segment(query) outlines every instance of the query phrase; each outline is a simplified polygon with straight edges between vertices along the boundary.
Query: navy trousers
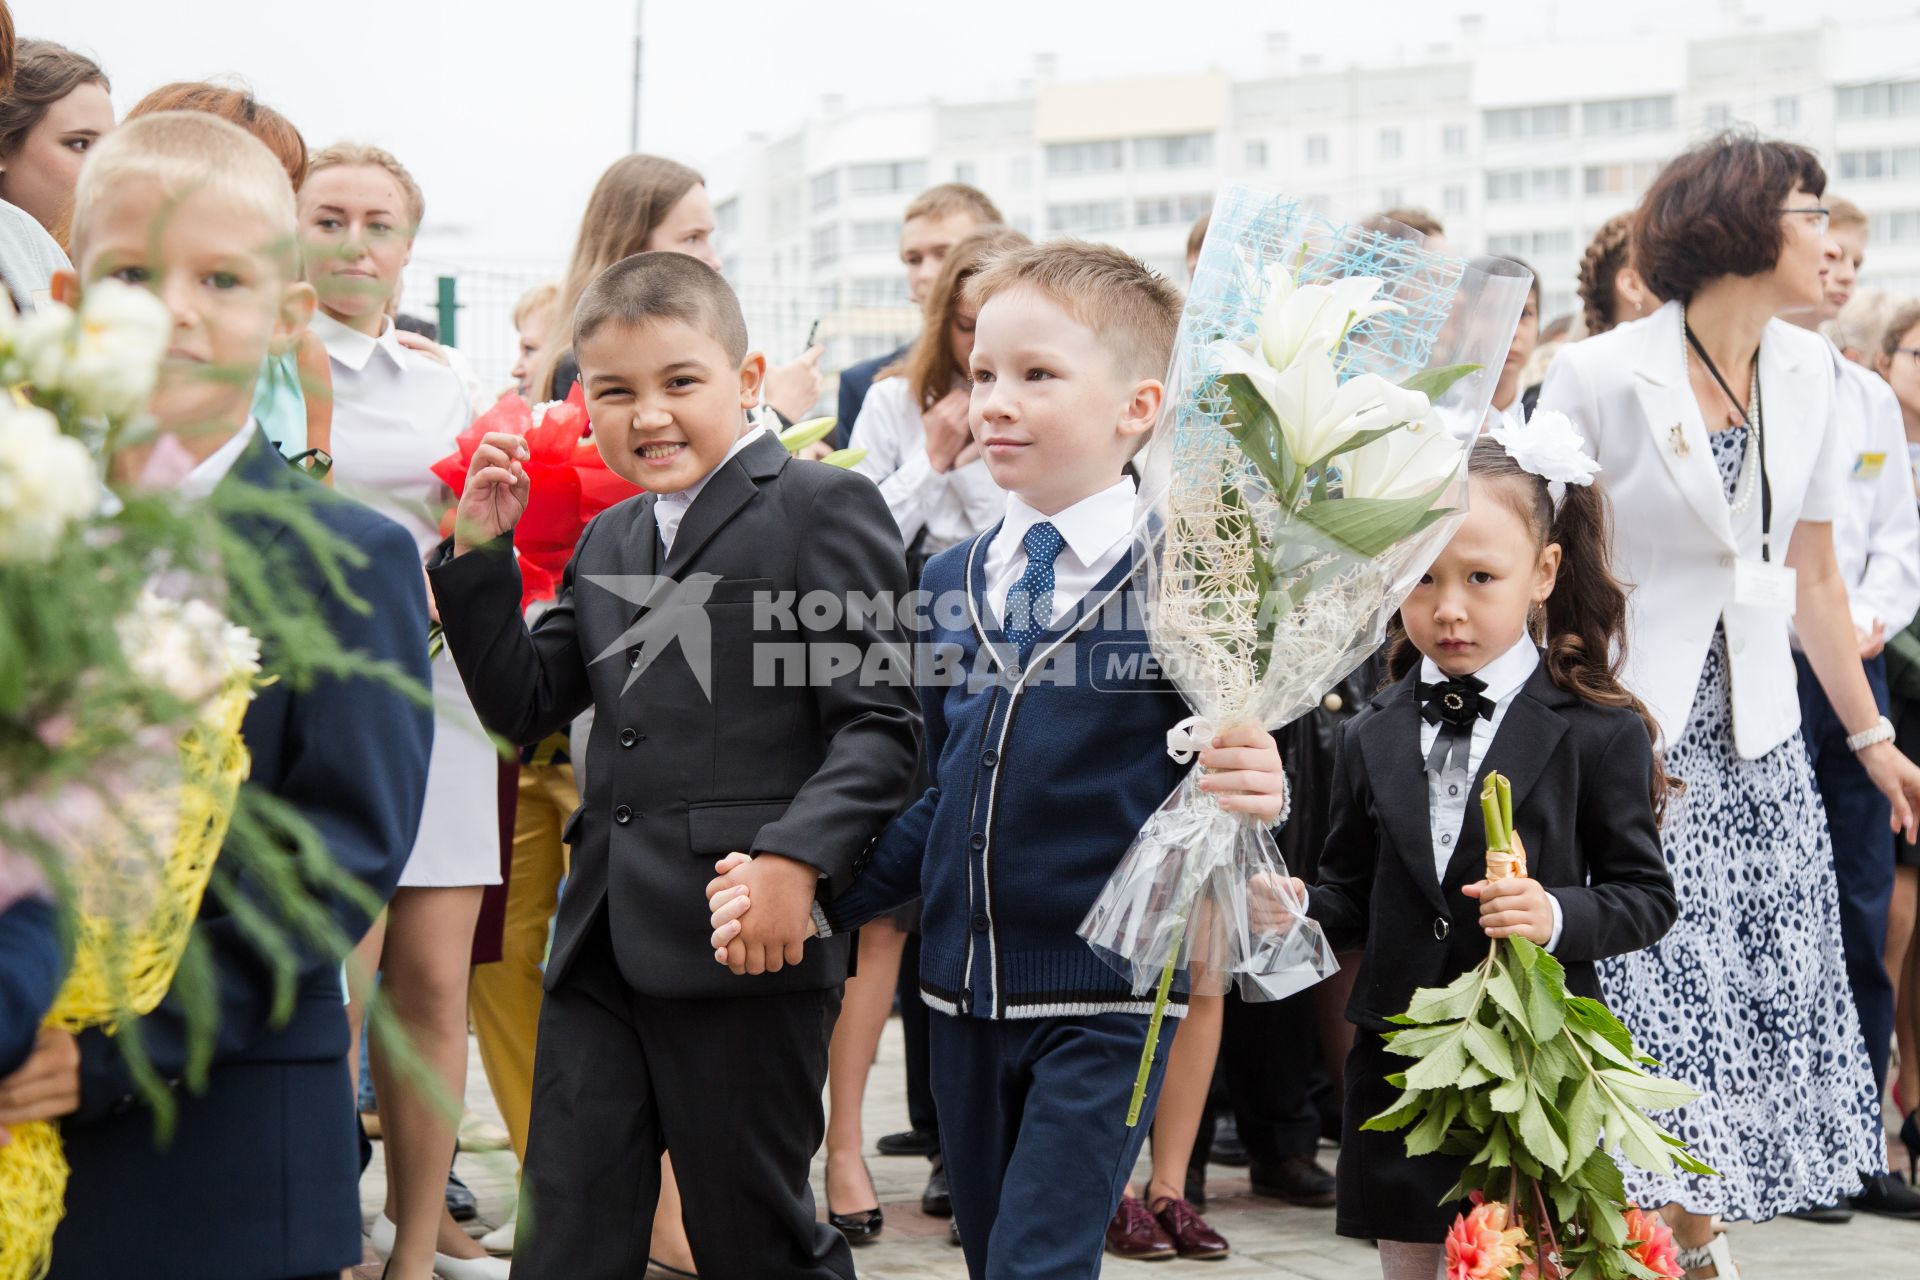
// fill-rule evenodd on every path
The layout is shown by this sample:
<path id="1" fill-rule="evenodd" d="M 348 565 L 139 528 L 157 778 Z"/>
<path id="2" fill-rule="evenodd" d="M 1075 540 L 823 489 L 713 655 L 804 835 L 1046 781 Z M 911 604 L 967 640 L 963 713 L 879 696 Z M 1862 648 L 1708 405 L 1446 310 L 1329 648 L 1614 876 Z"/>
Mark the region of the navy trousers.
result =
<path id="1" fill-rule="evenodd" d="M 1091 1280 L 1099 1274 L 1106 1226 L 1115 1212 L 1149 1129 L 1176 1023 L 1165 1022 L 1149 1082 L 1147 1104 L 1136 1127 L 1126 1127 L 1126 1113 L 1147 1031 L 1147 1016 L 1121 1013 L 995 1021 L 936 1013 L 931 1016 L 932 1083 L 954 1210 L 970 1277 L 979 1280 Z"/>
<path id="2" fill-rule="evenodd" d="M 1847 731 L 1835 714 L 1804 656 L 1796 652 L 1805 741 L 1828 818 L 1839 897 L 1841 934 L 1851 989 L 1877 1083 L 1885 1085 L 1894 1026 L 1895 996 L 1884 962 L 1889 906 L 1895 878 L 1895 848 L 1889 801 L 1879 792 L 1846 744 Z M 1889 704 L 1884 656 L 1866 661 L 1865 671 L 1883 715 Z"/>

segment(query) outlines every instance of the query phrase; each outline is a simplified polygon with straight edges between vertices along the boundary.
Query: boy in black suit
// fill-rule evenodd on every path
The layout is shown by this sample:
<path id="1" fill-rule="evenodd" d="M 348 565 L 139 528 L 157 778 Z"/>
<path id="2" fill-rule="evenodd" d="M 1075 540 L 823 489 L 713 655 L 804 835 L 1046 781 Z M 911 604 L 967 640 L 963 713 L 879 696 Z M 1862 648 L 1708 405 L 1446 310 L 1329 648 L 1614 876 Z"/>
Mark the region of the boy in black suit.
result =
<path id="1" fill-rule="evenodd" d="M 483 722 L 514 743 L 535 742 L 595 706 L 584 803 L 569 824 L 572 878 L 561 904 L 539 1031 L 518 1272 L 522 1280 L 626 1280 L 643 1272 L 662 1147 L 671 1148 L 695 1261 L 709 1280 L 852 1276 L 846 1243 L 817 1221 L 806 1175 L 825 1128 L 820 1096 L 849 948 L 843 938 L 805 945 L 816 895 L 828 899 L 851 879 L 857 858 L 909 796 L 917 719 L 904 681 L 872 678 L 873 663 L 905 647 L 892 616 L 841 607 L 853 596 L 908 590 L 897 528 L 874 485 L 851 472 L 795 460 L 752 418 L 766 361 L 749 350 L 737 299 L 717 273 L 689 256 L 653 252 L 615 263 L 586 290 L 573 329 L 595 439 L 610 468 L 649 491 L 600 515 L 583 534 L 555 605 L 528 633 L 508 535 L 527 502 L 524 441 L 494 434 L 476 451 L 452 540 L 429 569 L 449 643 Z M 745 940 L 755 978 L 735 977 L 712 963 L 704 890 L 715 856 L 750 851 L 756 898 L 774 909 Z"/>
<path id="2" fill-rule="evenodd" d="M 346 1060 L 349 1044 L 338 955 L 296 934 L 292 1012 L 277 1017 L 275 980 L 245 925 L 222 905 L 232 894 L 204 900 L 195 930 L 208 945 L 218 994 L 217 1033 L 205 1091 L 181 1094 L 172 1139 L 160 1146 L 120 1050 L 102 1031 L 43 1032 L 33 1057 L 0 1084 L 0 1124 L 58 1116 L 72 1173 L 50 1273 L 62 1280 L 136 1276 L 247 1280 L 332 1277 L 361 1258 L 357 1152 Z M 365 557 L 339 590 L 278 517 L 252 513 L 229 522 L 267 561 L 267 572 L 287 595 L 311 598 L 339 645 L 427 682 L 425 594 L 413 539 L 394 522 L 320 489 L 285 463 L 249 415 L 254 378 L 270 350 L 289 350 L 304 329 L 315 301 L 286 250 L 294 238 L 294 199 L 283 168 L 264 146 L 235 125 L 203 113 L 163 112 L 130 123 L 97 146 L 80 178 L 72 227 L 75 274 L 55 277 L 55 298 L 76 305 L 82 290 L 109 276 L 150 288 L 172 312 L 172 342 L 147 411 L 158 429 L 197 464 L 177 487 L 183 495 L 215 501 L 236 484 L 276 494 L 275 510 L 298 510 Z M 420 825 L 432 729 L 431 712 L 386 681 L 327 678 L 298 682 L 287 656 L 263 635 L 262 674 L 282 677 L 258 689 L 241 728 L 251 758 L 250 783 L 296 809 L 320 835 L 337 865 L 384 899 L 391 896 Z M 153 1066 L 174 1085 L 188 1075 L 191 1054 L 185 1009 L 172 994 L 137 1027 Z M 370 925 L 360 905 L 335 896 L 319 904 L 351 940 Z M 240 874 L 233 891 L 259 904 L 265 891 Z"/>

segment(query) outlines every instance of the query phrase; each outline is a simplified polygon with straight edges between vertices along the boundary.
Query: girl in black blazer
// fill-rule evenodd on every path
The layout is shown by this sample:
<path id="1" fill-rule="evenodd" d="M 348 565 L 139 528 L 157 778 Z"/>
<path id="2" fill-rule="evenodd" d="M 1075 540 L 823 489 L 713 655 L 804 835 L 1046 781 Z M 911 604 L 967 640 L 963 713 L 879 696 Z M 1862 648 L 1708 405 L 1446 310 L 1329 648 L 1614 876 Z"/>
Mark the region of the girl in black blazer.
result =
<path id="1" fill-rule="evenodd" d="M 1432 1280 L 1457 1205 L 1441 1203 L 1462 1169 L 1457 1156 L 1407 1156 L 1404 1135 L 1359 1130 L 1398 1095 L 1384 1078 L 1408 1064 L 1387 1051 L 1381 1037 L 1419 988 L 1442 986 L 1484 958 L 1490 937 L 1523 936 L 1549 949 L 1565 964 L 1570 991 L 1597 997 L 1593 961 L 1646 946 L 1666 933 L 1677 907 L 1658 839 L 1657 816 L 1669 786 L 1653 752 L 1649 714 L 1616 678 L 1626 596 L 1608 569 L 1607 501 L 1591 484 L 1595 465 L 1551 423 L 1495 430 L 1476 444 L 1469 463 L 1470 514 L 1401 609 L 1388 658 L 1392 683 L 1343 729 L 1332 781 L 1331 825 L 1308 908 L 1337 949 L 1365 948 L 1347 1018 L 1360 1029 L 1348 1063 L 1337 1211 L 1339 1234 L 1380 1240 L 1384 1275 Z M 1530 878 L 1483 883 L 1484 834 L 1476 797 L 1487 774 L 1495 769 L 1511 779 L 1515 822 L 1531 855 Z"/>

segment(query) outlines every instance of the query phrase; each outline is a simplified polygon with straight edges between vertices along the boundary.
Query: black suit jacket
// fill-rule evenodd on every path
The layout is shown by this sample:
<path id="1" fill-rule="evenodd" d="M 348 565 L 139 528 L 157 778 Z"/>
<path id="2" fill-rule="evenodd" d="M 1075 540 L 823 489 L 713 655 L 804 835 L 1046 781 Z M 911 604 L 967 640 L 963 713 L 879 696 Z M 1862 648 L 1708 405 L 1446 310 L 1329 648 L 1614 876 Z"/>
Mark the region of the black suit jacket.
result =
<path id="1" fill-rule="evenodd" d="M 904 346 L 888 354 L 847 367 L 841 371 L 838 382 L 837 419 L 833 437 L 836 447 L 848 447 L 852 431 L 865 399 L 879 371 L 902 358 L 910 348 Z"/>
<path id="2" fill-rule="evenodd" d="M 570 821 L 571 877 L 560 908 L 547 985 L 559 982 L 603 903 L 623 977 L 635 989 L 654 996 L 754 995 L 831 987 L 847 977 L 848 941 L 808 942 L 805 962 L 772 975 L 740 978 L 713 961 L 704 889 L 717 859 L 732 851 L 777 853 L 818 867 L 825 898 L 844 887 L 867 846 L 909 798 L 918 725 L 910 679 L 875 680 L 872 663 L 885 654 L 905 658 L 897 617 L 845 611 L 810 630 L 780 629 L 809 616 L 796 596 L 840 604 L 856 593 L 904 596 L 908 586 L 897 526 L 871 480 L 837 468 L 793 459 L 776 439 L 762 436 L 716 470 L 681 520 L 670 557 L 660 560 L 654 494 L 631 499 L 597 516 L 581 537 L 555 604 L 529 632 L 520 619 L 518 574 L 504 539 L 454 559 L 446 546 L 429 567 L 450 648 L 483 723 L 515 744 L 537 741 L 594 706 L 582 805 Z M 791 661 L 802 641 L 813 643 L 817 679 L 796 678 Z M 670 577 L 682 592 L 670 606 L 632 578 Z M 710 693 L 701 687 L 696 667 L 701 629 L 710 634 Z M 827 655 L 853 660 L 851 671 L 830 666 Z"/>
<path id="3" fill-rule="evenodd" d="M 119 1049 L 98 1029 L 81 1033 L 82 1107 L 61 1125 L 73 1173 L 55 1254 L 55 1277 L 196 1275 L 213 1279 L 307 1274 L 351 1264 L 358 1255 L 357 1175 L 345 1057 L 349 1049 L 339 957 L 296 939 L 297 985 L 290 1018 L 274 1021 L 272 976 L 241 923 L 209 894 L 197 926 L 209 946 L 218 995 L 218 1023 L 208 1087 L 204 1095 L 183 1095 L 178 1131 L 164 1149 L 156 1143 L 152 1115 L 138 1105 Z M 382 682 L 323 677 L 300 689 L 284 679 L 260 688 L 241 726 L 251 758 L 249 782 L 295 808 L 312 824 L 340 868 L 387 899 L 397 884 L 421 821 L 433 728 L 431 710 Z M 341 646 L 395 666 L 426 688 L 426 596 L 412 536 L 390 520 L 312 483 L 257 433 L 222 486 L 243 480 L 269 492 L 284 491 L 365 559 L 345 580 L 357 603 L 339 594 L 281 521 L 264 515 L 235 519 L 235 527 L 267 557 L 269 578 L 314 598 Z M 186 1073 L 188 1045 L 183 1011 L 171 995 L 137 1026 L 155 1069 L 176 1084 Z M 357 906 L 335 896 L 319 904 L 351 938 L 360 938 L 370 921 Z M 285 668 L 270 643 L 263 645 L 262 667 L 268 675 Z M 276 1098 L 293 1083 L 305 1089 L 324 1079 L 328 1092 Z M 260 889 L 240 876 L 237 891 L 256 898 Z"/>
<path id="4" fill-rule="evenodd" d="M 1512 783 L 1514 821 L 1529 854 L 1529 873 L 1560 900 L 1564 927 L 1554 954 L 1565 965 L 1570 990 L 1597 997 L 1593 961 L 1647 947 L 1664 935 L 1678 914 L 1650 800 L 1652 747 L 1643 723 L 1632 710 L 1591 705 L 1554 685 L 1542 662 L 1510 705 L 1483 762 L 1444 883 L 1435 879 L 1424 762 L 1419 747 L 1418 669 L 1383 691 L 1343 729 L 1334 774 L 1330 830 L 1308 908 L 1338 951 L 1365 944 L 1365 955 L 1348 1009 L 1349 1020 L 1366 1029 L 1391 1030 L 1387 1017 L 1404 1012 L 1416 988 L 1442 986 L 1483 959 L 1489 944 L 1478 923 L 1479 903 L 1460 889 L 1484 877 L 1485 834 L 1476 795 L 1488 772 L 1499 770 Z"/>

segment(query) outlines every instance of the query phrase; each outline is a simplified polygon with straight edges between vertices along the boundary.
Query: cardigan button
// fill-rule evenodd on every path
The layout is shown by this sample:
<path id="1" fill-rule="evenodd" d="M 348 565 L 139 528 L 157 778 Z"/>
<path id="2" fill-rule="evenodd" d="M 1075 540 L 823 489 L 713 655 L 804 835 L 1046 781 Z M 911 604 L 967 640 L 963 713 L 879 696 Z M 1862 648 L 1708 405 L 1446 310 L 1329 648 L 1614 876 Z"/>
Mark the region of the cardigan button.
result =
<path id="1" fill-rule="evenodd" d="M 984 833 L 977 832 L 972 834 L 969 841 L 970 847 L 976 851 L 983 850 L 986 846 L 987 841 Z"/>
<path id="2" fill-rule="evenodd" d="M 986 933 L 990 927 L 990 920 L 985 914 L 975 914 L 972 918 L 972 927 L 975 932 Z"/>
<path id="3" fill-rule="evenodd" d="M 995 749 L 989 748 L 982 753 L 981 762 L 983 767 L 990 768 L 997 766 L 999 755 Z"/>
<path id="4" fill-rule="evenodd" d="M 1442 941 L 1446 940 L 1450 933 L 1450 922 L 1442 916 L 1434 921 L 1433 932 L 1435 938 Z"/>
<path id="5" fill-rule="evenodd" d="M 621 805 L 614 810 L 613 816 L 616 823 L 623 825 L 628 824 L 635 815 L 629 806 Z"/>
<path id="6" fill-rule="evenodd" d="M 631 727 L 621 729 L 619 736 L 619 743 L 624 748 L 631 748 L 639 741 L 640 737 L 636 730 Z"/>

